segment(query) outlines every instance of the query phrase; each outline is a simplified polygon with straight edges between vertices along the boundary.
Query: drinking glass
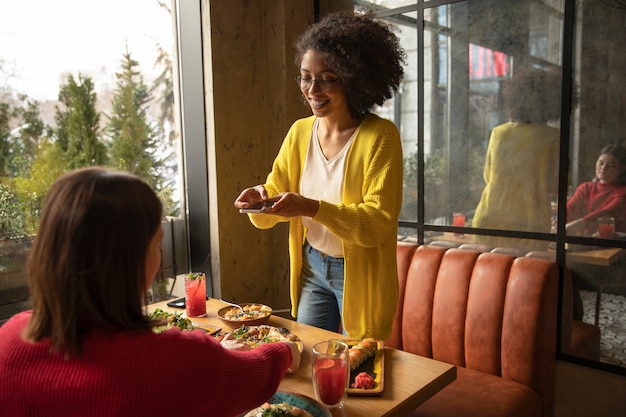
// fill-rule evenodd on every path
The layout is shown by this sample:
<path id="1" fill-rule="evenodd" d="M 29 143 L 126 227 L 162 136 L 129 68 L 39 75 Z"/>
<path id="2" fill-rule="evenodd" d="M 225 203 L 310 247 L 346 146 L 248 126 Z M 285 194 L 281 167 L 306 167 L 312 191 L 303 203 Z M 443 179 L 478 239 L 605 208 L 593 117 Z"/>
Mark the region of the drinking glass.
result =
<path id="1" fill-rule="evenodd" d="M 609 239 L 613 237 L 615 230 L 615 219 L 612 217 L 602 217 L 598 219 L 598 236 L 601 238 Z"/>
<path id="2" fill-rule="evenodd" d="M 464 213 L 456 212 L 454 213 L 453 214 L 453 226 L 455 226 L 464 227 L 465 225 L 466 219 Z M 456 233 L 453 235 L 458 236 L 463 236 L 463 234 L 461 233 Z"/>
<path id="3" fill-rule="evenodd" d="M 200 272 L 201 273 L 190 273 L 185 276 L 185 290 L 186 312 L 188 317 L 201 317 L 206 316 L 206 278 L 205 274 Z"/>
<path id="4" fill-rule="evenodd" d="M 313 349 L 312 372 L 314 389 L 317 400 L 330 408 L 339 408 L 343 407 L 347 392 L 349 377 L 349 349 L 348 345 L 340 340 L 329 340 L 314 344 Z"/>

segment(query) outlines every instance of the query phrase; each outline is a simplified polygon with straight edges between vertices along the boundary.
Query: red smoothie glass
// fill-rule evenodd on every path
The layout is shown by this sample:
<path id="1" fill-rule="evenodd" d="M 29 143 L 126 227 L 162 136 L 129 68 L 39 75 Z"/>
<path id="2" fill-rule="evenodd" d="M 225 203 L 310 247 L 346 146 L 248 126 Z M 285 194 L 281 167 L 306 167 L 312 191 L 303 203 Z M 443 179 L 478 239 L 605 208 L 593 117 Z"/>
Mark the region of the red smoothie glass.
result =
<path id="1" fill-rule="evenodd" d="M 603 217 L 598 219 L 598 235 L 600 238 L 609 239 L 613 237 L 615 230 L 615 221 L 613 217 Z"/>
<path id="2" fill-rule="evenodd" d="M 464 227 L 466 222 L 466 218 L 464 214 L 465 213 L 463 213 L 457 212 L 453 213 L 453 226 Z M 458 236 L 462 236 L 464 235 L 460 233 L 456 233 L 453 235 Z"/>
<path id="3" fill-rule="evenodd" d="M 188 317 L 201 317 L 206 316 L 206 277 L 204 273 L 190 273 L 185 276 L 185 290 L 186 312 Z"/>
<path id="4" fill-rule="evenodd" d="M 317 343 L 313 348 L 313 357 L 312 366 L 313 382 L 315 394 L 318 401 L 331 408 L 339 408 L 343 407 L 347 392 L 349 376 L 349 358 L 348 354 L 349 348 L 347 344 L 339 340 L 330 340 Z"/>

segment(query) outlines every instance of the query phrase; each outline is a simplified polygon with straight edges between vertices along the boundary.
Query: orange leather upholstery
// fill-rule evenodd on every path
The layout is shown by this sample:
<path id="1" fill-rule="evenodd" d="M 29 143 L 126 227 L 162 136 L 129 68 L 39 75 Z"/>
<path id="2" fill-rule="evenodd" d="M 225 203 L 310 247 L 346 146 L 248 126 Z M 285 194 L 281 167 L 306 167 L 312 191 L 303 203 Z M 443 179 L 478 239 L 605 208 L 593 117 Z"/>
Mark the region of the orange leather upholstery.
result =
<path id="1" fill-rule="evenodd" d="M 558 271 L 556 264 L 541 259 L 521 258 L 495 253 L 482 253 L 478 251 L 399 242 L 397 251 L 400 293 L 392 334 L 386 345 L 457 365 L 457 380 L 415 410 L 411 416 L 535 416 L 550 417 L 553 412 L 553 397 L 557 336 Z"/>
<path id="2" fill-rule="evenodd" d="M 561 351 L 572 356 L 598 361 L 600 357 L 600 351 L 601 335 L 600 330 L 597 326 L 578 320 L 573 320 L 573 300 L 574 292 L 572 280 L 572 271 L 566 267 L 564 271 L 561 332 Z M 531 251 L 524 256 L 545 259 L 555 262 L 556 256 L 554 252 L 536 251 Z"/>

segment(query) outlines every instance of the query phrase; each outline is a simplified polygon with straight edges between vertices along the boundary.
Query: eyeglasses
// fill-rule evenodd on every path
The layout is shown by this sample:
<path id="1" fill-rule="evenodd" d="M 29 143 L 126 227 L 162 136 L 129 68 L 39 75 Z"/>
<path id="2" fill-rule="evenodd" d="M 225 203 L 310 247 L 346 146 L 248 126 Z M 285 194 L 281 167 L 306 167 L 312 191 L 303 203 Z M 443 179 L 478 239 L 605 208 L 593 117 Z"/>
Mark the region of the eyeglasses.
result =
<path id="1" fill-rule="evenodd" d="M 339 78 L 332 80 L 317 79 L 305 78 L 301 76 L 297 76 L 295 79 L 299 87 L 306 90 L 310 89 L 315 82 L 322 91 L 330 91 L 332 87 L 335 82 L 339 81 Z"/>

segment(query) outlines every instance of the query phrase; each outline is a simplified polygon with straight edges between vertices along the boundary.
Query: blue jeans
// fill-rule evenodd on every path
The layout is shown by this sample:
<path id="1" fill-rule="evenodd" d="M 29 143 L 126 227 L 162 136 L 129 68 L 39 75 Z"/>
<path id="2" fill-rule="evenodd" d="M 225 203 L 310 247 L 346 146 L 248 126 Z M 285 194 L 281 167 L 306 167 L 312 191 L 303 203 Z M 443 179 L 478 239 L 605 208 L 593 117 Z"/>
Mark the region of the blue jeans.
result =
<path id="1" fill-rule="evenodd" d="M 303 247 L 303 259 L 301 275 L 301 285 L 297 321 L 303 323 L 335 332 L 339 331 L 341 326 L 344 274 L 344 259 L 329 256 L 313 248 L 306 241 Z"/>

